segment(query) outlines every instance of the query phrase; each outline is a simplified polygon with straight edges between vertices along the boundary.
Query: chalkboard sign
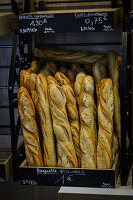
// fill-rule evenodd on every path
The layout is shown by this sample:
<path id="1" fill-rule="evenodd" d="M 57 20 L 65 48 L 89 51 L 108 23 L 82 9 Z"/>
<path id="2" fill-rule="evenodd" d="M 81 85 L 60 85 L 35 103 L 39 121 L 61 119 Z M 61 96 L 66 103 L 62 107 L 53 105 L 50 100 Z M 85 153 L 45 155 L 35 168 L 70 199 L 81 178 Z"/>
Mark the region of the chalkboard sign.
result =
<path id="1" fill-rule="evenodd" d="M 130 29 L 132 35 L 133 33 L 133 13 L 130 13 Z"/>
<path id="2" fill-rule="evenodd" d="M 103 32 L 110 31 L 114 31 L 114 12 L 109 11 L 107 12 L 96 12 L 70 13 L 66 13 L 46 14 L 40 14 L 20 15 L 19 18 L 19 27 L 20 33 L 24 34 L 33 33 L 57 33 L 78 32 L 90 32 L 105 31 Z"/>
<path id="3" fill-rule="evenodd" d="M 20 167 L 20 172 L 21 184 L 26 185 L 35 185 L 54 186 L 66 186 L 85 187 L 92 187 L 111 188 L 115 188 L 115 170 L 95 170 L 75 169 L 71 169 L 51 168 L 40 168 Z"/>
<path id="4" fill-rule="evenodd" d="M 6 180 L 5 166 L 4 164 L 0 164 L 0 182 L 5 182 Z"/>

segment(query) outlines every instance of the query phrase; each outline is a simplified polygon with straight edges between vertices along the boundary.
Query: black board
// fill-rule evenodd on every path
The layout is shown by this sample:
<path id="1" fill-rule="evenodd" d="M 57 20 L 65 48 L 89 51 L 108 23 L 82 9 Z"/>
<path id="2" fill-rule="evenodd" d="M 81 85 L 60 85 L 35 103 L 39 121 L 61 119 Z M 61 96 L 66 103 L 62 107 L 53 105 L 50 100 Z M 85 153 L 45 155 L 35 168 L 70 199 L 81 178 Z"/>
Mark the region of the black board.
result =
<path id="1" fill-rule="evenodd" d="M 20 174 L 21 184 L 26 185 L 34 185 L 53 186 L 67 186 L 84 187 L 88 187 L 107 188 L 115 188 L 115 181 L 116 183 L 115 176 L 115 170 L 95 170 L 75 169 L 71 169 L 51 168 L 40 168 L 20 167 Z"/>
<path id="2" fill-rule="evenodd" d="M 114 12 L 109 11 L 107 12 L 91 12 L 65 13 L 45 14 L 36 14 L 20 15 L 19 18 L 19 30 L 21 34 L 42 33 L 57 33 L 78 32 L 107 32 L 114 31 Z"/>

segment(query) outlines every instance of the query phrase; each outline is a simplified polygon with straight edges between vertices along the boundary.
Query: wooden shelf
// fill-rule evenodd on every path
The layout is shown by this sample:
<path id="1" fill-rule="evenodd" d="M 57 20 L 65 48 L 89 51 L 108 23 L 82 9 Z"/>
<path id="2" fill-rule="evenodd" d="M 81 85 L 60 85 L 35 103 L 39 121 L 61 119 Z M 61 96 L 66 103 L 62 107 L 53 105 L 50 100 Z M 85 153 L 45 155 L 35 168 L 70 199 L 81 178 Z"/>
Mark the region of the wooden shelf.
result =
<path id="1" fill-rule="evenodd" d="M 18 28 L 18 21 L 16 17 L 13 13 L 9 12 L 2 12 L 4 13 L 0 13 L 0 36 L 4 35 L 13 31 Z"/>
<path id="2" fill-rule="evenodd" d="M 121 26 L 122 13 L 122 9 L 120 8 L 103 8 L 101 9 L 93 9 L 63 10 L 43 11 L 37 12 L 33 12 L 25 14 L 19 16 L 19 21 L 20 33 L 28 34 L 29 33 L 58 33 L 79 32 L 99 32 L 101 31 L 106 32 L 110 32 L 115 30 Z"/>

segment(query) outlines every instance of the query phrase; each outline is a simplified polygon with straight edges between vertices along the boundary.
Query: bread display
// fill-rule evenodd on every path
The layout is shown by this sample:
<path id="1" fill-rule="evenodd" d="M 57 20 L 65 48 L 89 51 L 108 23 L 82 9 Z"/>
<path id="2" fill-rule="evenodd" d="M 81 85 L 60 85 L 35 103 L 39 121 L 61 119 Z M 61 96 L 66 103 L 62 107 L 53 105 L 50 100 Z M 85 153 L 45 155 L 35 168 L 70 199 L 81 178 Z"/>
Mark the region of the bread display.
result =
<path id="1" fill-rule="evenodd" d="M 44 165 L 42 157 L 41 149 L 40 144 L 39 137 L 39 133 L 37 125 L 36 118 L 35 107 L 33 102 L 26 88 L 22 87 L 20 87 L 18 91 L 18 110 L 21 122 L 21 123 L 23 134 L 24 139 L 25 147 L 26 158 L 29 166 L 43 167 Z"/>
<path id="2" fill-rule="evenodd" d="M 61 87 L 55 84 L 50 84 L 49 87 L 50 105 L 53 122 L 53 126 L 54 132 L 56 136 L 57 144 L 57 156 L 58 160 L 57 165 L 59 167 L 71 168 L 78 167 L 78 164 L 76 155 L 72 138 L 72 135 L 70 125 L 68 121 L 68 119 L 66 109 L 66 97 L 62 90 L 61 91 Z"/>
<path id="3" fill-rule="evenodd" d="M 64 50 L 60 50 L 52 48 L 35 48 L 34 51 L 34 56 L 42 58 L 48 58 L 52 60 L 68 62 L 84 64 L 92 64 L 96 62 L 101 60 L 101 61 L 103 64 L 107 62 L 107 57 L 106 59 L 105 55 L 96 54 L 85 52 L 80 52 Z"/>
<path id="4" fill-rule="evenodd" d="M 106 66 L 99 62 L 96 62 L 93 66 L 92 68 L 94 80 L 95 80 L 96 91 L 97 95 L 97 104 L 99 101 L 99 89 L 100 83 L 102 79 L 107 78 L 107 71 Z"/>
<path id="5" fill-rule="evenodd" d="M 56 156 L 55 143 L 53 130 L 51 117 L 49 105 L 48 92 L 47 87 L 47 83 L 46 79 L 43 74 L 39 73 L 37 77 L 36 84 L 36 91 L 38 98 L 38 100 L 36 106 L 39 117 L 39 122 L 41 129 L 43 137 L 43 141 L 44 159 L 44 166 L 49 167 L 55 167 L 56 165 Z"/>
<path id="6" fill-rule="evenodd" d="M 97 157 L 97 168 L 100 169 L 108 169 L 112 168 L 113 158 L 113 154 L 112 150 L 113 144 L 113 123 L 114 105 L 114 101 L 113 90 L 112 79 L 108 78 L 109 79 L 103 79 L 100 84 L 99 91 L 100 97 L 99 95 L 98 114 L 98 121 L 99 125 L 98 136 Z"/>
<path id="7" fill-rule="evenodd" d="M 81 168 L 97 169 L 96 168 L 96 154 L 97 136 L 96 125 L 95 116 L 95 112 L 94 93 L 94 81 L 92 77 L 90 76 L 85 76 L 82 81 L 81 86 L 81 91 L 79 99 L 79 110 L 81 127 L 80 130 L 80 139 L 81 157 Z"/>
<path id="8" fill-rule="evenodd" d="M 79 117 L 77 108 L 75 95 L 73 89 L 68 85 L 63 85 L 61 88 L 64 93 L 66 97 L 66 107 L 68 116 L 68 120 L 70 124 L 72 135 L 74 145 L 78 161 L 78 167 L 80 167 L 81 157 L 80 147 L 80 143 L 79 128 L 80 130 L 79 121 Z"/>
<path id="9" fill-rule="evenodd" d="M 118 156 L 121 130 L 120 121 L 120 109 L 119 86 L 119 67 L 121 58 L 112 51 L 108 53 L 108 56 L 85 52 L 80 52 L 64 50 L 58 50 L 50 48 L 42 48 L 34 50 L 37 57 L 44 57 L 49 59 L 41 59 L 42 63 L 34 61 L 31 64 L 29 69 L 20 71 L 20 85 L 21 87 L 18 92 L 18 107 L 25 143 L 25 149 L 27 161 L 29 166 L 35 166 L 39 167 L 43 166 L 48 167 L 72 168 L 95 169 L 111 169 L 115 163 Z M 58 61 L 55 64 L 52 60 Z"/>
<path id="10" fill-rule="evenodd" d="M 120 63 L 119 58 L 116 54 L 115 52 L 111 51 L 108 54 L 108 69 L 110 77 L 111 78 L 113 82 L 114 94 L 114 108 L 115 106 L 114 113 L 114 126 L 115 132 L 118 137 L 120 146 L 121 144 L 121 122 L 120 109 L 120 105 L 119 88 L 119 71 Z"/>

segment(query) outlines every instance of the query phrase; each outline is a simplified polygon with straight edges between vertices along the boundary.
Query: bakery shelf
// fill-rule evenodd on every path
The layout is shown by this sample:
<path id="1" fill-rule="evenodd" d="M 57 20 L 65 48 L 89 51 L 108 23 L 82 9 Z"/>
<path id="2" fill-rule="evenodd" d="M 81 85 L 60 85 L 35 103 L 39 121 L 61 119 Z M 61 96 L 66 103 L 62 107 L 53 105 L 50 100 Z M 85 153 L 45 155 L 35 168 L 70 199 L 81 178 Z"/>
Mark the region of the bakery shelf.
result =
<path id="1" fill-rule="evenodd" d="M 58 33 L 79 32 L 95 32 L 99 31 L 108 32 L 113 31 L 120 27 L 121 27 L 122 9 L 123 8 L 105 8 L 103 9 L 85 9 L 79 10 L 81 9 L 75 10 L 61 10 L 45 11 L 33 12 L 25 14 L 19 15 L 19 30 L 21 34 L 36 33 Z"/>
<path id="2" fill-rule="evenodd" d="M 10 178 L 12 170 L 12 157 L 11 153 L 7 152 L 0 152 L 0 182 L 5 182 Z"/>
<path id="3" fill-rule="evenodd" d="M 83 187 L 87 187 L 108 188 L 115 188 L 117 181 L 119 173 L 119 164 L 120 164 L 119 160 L 119 156 L 117 153 L 112 169 L 106 170 L 97 170 L 99 169 L 94 170 L 77 168 L 69 169 L 59 168 L 55 167 L 51 168 L 47 167 L 39 167 L 41 168 L 31 167 L 27 166 L 27 162 L 26 160 L 21 164 L 20 169 L 20 176 L 21 184 L 24 185 L 38 185 L 49 186 L 68 186 Z"/>
<path id="4" fill-rule="evenodd" d="M 10 32 L 12 32 L 16 29 L 18 28 L 18 21 L 15 15 L 11 12 L 2 12 L 4 13 L 0 13 L 0 27 L 1 25 L 0 30 L 0 36 L 4 35 Z"/>

